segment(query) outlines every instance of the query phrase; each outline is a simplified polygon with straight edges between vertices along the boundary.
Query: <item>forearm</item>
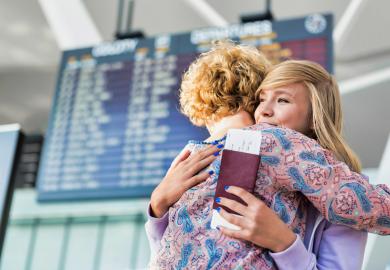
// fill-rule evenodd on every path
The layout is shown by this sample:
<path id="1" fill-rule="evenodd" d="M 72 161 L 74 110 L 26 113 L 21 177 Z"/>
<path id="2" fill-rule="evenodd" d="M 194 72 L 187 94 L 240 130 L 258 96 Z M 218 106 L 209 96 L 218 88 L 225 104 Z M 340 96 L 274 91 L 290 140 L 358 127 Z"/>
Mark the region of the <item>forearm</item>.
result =
<path id="1" fill-rule="evenodd" d="M 321 182 L 321 186 L 314 192 L 305 192 L 306 196 L 328 221 L 335 224 L 345 225 L 358 230 L 366 230 L 373 233 L 385 235 L 390 234 L 390 193 L 388 188 L 383 185 L 371 185 L 368 181 L 365 176 L 351 171 L 346 164 L 339 162 L 334 162 L 328 158 L 327 170 L 329 170 L 329 174 Z M 304 176 L 304 172 L 300 175 Z"/>
<path id="2" fill-rule="evenodd" d="M 339 192 L 335 193 L 333 198 L 328 198 L 328 219 L 331 223 L 346 225 L 359 230 L 366 230 L 373 233 L 384 235 L 390 235 L 390 190 L 384 185 L 371 185 L 364 179 L 359 179 L 361 175 L 354 173 L 349 177 L 342 179 L 339 186 Z"/>
<path id="3" fill-rule="evenodd" d="M 314 141 L 300 134 L 279 129 L 263 132 L 262 165 L 266 171 L 270 172 L 270 177 L 282 188 L 292 191 L 299 191 L 303 193 L 328 221 L 361 230 L 366 230 L 379 234 L 390 234 L 390 190 L 383 185 L 371 186 L 365 176 L 351 171 L 346 164 L 338 161 L 331 152 L 323 149 Z"/>
<path id="4" fill-rule="evenodd" d="M 156 218 L 151 215 L 151 209 L 149 204 L 147 215 L 148 219 L 145 225 L 145 229 L 151 250 L 152 257 L 157 253 L 160 248 L 160 243 L 163 235 L 168 225 L 168 212 L 167 212 L 160 218 Z"/>
<path id="5" fill-rule="evenodd" d="M 335 224 L 345 225 L 358 230 L 366 230 L 373 233 L 386 235 L 390 234 L 390 192 L 388 192 L 388 188 L 383 185 L 371 185 L 363 175 L 351 171 L 346 164 L 340 162 L 335 165 L 330 161 L 325 170 L 329 171 L 328 175 L 323 172 L 324 177 L 318 181 L 320 185 L 308 187 L 304 184 L 299 188 L 328 221 Z M 303 170 L 300 174 L 306 184 L 311 182 L 310 175 Z M 295 175 L 296 178 L 300 177 Z"/>
<path id="6" fill-rule="evenodd" d="M 337 225 L 329 225 L 331 226 L 324 230 L 319 241 L 319 247 L 314 250 L 307 250 L 299 236 L 293 244 L 284 251 L 277 253 L 269 253 L 277 265 L 279 270 L 293 270 L 297 269 L 308 270 L 340 270 L 361 269 L 367 237 L 367 233 L 351 229 L 345 226 Z"/>
<path id="7" fill-rule="evenodd" d="M 278 267 L 279 270 L 294 270 L 298 269 L 307 270 L 317 270 L 316 263 L 317 265 L 316 257 L 313 253 L 309 252 L 305 247 L 301 238 L 297 235 L 295 242 L 289 247 L 285 250 L 281 252 L 275 253 L 270 252 L 270 254 L 273 259 Z"/>

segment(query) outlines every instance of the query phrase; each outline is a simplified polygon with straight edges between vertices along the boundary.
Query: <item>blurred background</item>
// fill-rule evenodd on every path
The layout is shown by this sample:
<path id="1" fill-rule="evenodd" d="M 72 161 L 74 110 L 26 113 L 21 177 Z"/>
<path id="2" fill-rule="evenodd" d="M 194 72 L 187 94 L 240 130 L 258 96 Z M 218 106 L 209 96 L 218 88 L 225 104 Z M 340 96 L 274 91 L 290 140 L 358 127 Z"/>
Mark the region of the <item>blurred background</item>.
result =
<path id="1" fill-rule="evenodd" d="M 149 0 L 121 1 L 85 0 L 0 0 L 0 125 L 19 123 L 25 135 L 15 179 L 15 185 L 0 266 L 2 270 L 29 269 L 145 269 L 150 253 L 143 227 L 148 198 L 131 198 L 113 199 L 104 197 L 99 200 L 69 200 L 60 202 L 37 202 L 36 182 L 42 149 L 55 96 L 57 82 L 64 67 L 61 63 L 62 51 L 94 46 L 115 40 L 117 32 L 127 26 L 129 31 L 142 31 L 146 37 L 151 37 L 188 32 L 198 29 L 212 27 L 223 27 L 240 23 L 241 15 L 267 12 L 267 1 L 243 0 L 173 0 L 157 1 Z M 383 0 L 372 1 L 364 0 L 315 1 L 305 0 L 288 1 L 274 0 L 269 7 L 275 21 L 304 17 L 311 14 L 333 14 L 333 59 L 334 73 L 340 85 L 344 114 L 345 137 L 361 159 L 365 172 L 373 183 L 390 183 L 390 147 L 385 151 L 390 132 L 390 38 L 388 34 L 390 2 Z M 389 238 L 370 235 L 367 247 L 364 269 L 390 269 Z"/>

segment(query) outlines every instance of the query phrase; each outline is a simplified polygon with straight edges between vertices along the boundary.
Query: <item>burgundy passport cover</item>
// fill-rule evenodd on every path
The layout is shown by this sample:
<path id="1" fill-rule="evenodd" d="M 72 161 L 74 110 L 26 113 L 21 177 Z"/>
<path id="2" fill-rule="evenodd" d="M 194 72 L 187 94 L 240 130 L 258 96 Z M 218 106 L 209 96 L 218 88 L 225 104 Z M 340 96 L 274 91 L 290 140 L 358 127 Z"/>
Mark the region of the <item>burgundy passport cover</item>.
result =
<path id="1" fill-rule="evenodd" d="M 252 154 L 225 149 L 224 149 L 222 153 L 222 157 L 219 175 L 215 194 L 215 198 L 219 197 L 223 197 L 231 199 L 241 203 L 247 205 L 243 200 L 236 196 L 232 194 L 225 191 L 225 186 L 237 186 L 242 188 L 252 193 L 253 193 L 256 181 L 259 164 L 260 160 L 260 156 Z M 225 207 L 218 204 L 214 199 L 213 209 L 216 209 L 218 207 L 223 207 L 227 212 L 237 214 L 233 211 Z"/>

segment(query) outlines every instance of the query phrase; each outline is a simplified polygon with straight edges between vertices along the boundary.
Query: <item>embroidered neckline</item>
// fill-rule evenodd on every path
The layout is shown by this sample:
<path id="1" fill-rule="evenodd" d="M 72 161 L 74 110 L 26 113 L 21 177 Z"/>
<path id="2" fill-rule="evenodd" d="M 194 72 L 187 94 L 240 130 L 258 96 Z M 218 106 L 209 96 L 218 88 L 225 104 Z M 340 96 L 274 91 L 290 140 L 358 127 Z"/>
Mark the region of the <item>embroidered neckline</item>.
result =
<path id="1" fill-rule="evenodd" d="M 226 138 L 226 134 L 225 136 L 219 139 L 208 142 L 206 141 L 193 140 L 189 140 L 188 143 L 193 144 L 208 145 L 212 145 L 212 144 L 216 145 L 225 140 Z"/>

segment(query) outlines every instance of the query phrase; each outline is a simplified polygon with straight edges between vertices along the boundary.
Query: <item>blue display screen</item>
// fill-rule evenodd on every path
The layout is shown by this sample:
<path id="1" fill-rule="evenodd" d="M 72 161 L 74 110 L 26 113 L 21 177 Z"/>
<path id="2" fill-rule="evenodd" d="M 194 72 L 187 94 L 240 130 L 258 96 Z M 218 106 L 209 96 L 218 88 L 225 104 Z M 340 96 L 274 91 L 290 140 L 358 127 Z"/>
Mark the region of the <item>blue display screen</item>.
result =
<path id="1" fill-rule="evenodd" d="M 0 218 L 3 219 L 4 215 L 8 215 L 8 209 L 5 209 L 10 206 L 8 206 L 10 198 L 9 194 L 12 190 L 10 192 L 11 179 L 13 171 L 15 158 L 16 153 L 19 139 L 20 126 L 16 124 L 11 125 L 1 125 L 0 128 L 0 192 Z M 7 225 L 2 222 L 1 223 L 2 227 Z M 0 231 L 1 233 L 6 228 L 1 228 Z"/>
<path id="2" fill-rule="evenodd" d="M 190 139 L 203 140 L 209 135 L 204 128 L 194 127 L 179 110 L 178 93 L 182 74 L 201 52 L 208 50 L 215 39 L 228 39 L 258 47 L 274 64 L 289 58 L 306 59 L 316 61 L 332 72 L 332 16 L 318 14 L 299 19 L 274 22 L 264 21 L 230 26 L 226 28 L 207 28 L 185 33 L 158 36 L 151 38 L 125 40 L 105 43 L 94 47 L 65 51 L 61 62 L 55 95 L 40 165 L 38 180 L 38 198 L 42 201 L 128 197 L 147 197 L 163 177 L 171 162 Z"/>

